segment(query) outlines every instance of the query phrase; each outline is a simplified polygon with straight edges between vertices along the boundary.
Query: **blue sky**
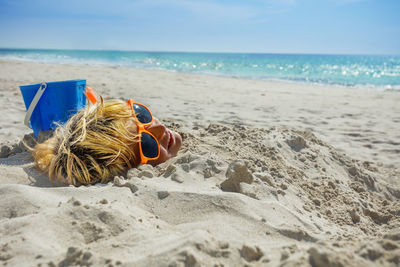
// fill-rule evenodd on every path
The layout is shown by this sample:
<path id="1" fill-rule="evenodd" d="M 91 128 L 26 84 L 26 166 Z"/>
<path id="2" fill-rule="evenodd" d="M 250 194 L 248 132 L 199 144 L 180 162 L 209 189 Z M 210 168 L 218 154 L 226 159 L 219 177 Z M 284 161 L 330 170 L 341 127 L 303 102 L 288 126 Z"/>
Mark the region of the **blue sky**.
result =
<path id="1" fill-rule="evenodd" d="M 291 53 L 363 54 L 400 54 L 400 0 L 250 0 L 246 1 L 228 0 L 193 1 L 189 0 L 76 0 L 62 1 L 50 0 L 0 0 L 0 47 L 19 48 L 103 49 L 110 50 L 175 51 L 238 52 Z"/>

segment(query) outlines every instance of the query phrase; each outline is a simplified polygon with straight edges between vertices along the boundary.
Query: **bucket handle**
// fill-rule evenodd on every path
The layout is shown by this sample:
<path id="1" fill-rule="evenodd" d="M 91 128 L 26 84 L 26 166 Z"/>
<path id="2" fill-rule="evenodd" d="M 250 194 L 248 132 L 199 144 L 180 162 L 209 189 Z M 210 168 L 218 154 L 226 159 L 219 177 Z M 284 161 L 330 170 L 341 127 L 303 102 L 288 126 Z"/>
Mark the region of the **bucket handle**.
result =
<path id="1" fill-rule="evenodd" d="M 24 124 L 29 127 L 29 125 L 30 119 L 34 110 L 42 95 L 47 87 L 47 85 L 46 83 L 42 83 L 40 86 L 28 108 L 26 115 L 25 114 Z"/>

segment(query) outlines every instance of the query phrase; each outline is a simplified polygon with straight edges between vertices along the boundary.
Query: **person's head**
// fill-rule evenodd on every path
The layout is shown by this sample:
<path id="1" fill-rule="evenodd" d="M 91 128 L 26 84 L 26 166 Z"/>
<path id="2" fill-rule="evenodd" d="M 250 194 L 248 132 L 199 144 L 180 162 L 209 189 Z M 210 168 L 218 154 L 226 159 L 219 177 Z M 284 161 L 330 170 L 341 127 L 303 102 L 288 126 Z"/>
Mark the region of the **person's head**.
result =
<path id="1" fill-rule="evenodd" d="M 108 181 L 116 175 L 122 174 L 127 170 L 145 162 L 152 165 L 157 165 L 176 155 L 181 146 L 182 140 L 179 134 L 168 129 L 155 118 L 148 123 L 143 124 L 139 122 L 133 111 L 132 106 L 121 100 L 101 100 L 98 104 L 87 107 L 70 118 L 66 124 L 57 128 L 52 137 L 43 143 L 35 146 L 32 152 L 37 168 L 42 171 L 48 173 L 50 180 L 72 185 L 103 183 Z"/>

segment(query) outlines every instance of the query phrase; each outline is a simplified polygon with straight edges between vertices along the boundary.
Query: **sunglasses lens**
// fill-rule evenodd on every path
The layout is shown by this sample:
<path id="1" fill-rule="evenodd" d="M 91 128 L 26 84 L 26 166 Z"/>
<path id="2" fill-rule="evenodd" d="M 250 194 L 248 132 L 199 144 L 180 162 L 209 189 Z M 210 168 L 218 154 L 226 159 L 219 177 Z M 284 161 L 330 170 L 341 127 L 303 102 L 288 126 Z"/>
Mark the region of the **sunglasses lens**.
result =
<path id="1" fill-rule="evenodd" d="M 141 134 L 141 146 L 143 155 L 149 158 L 156 158 L 158 155 L 159 150 L 158 149 L 158 144 L 154 137 L 144 132 L 142 133 Z"/>
<path id="2" fill-rule="evenodd" d="M 139 122 L 144 124 L 149 123 L 152 121 L 152 118 L 151 114 L 146 108 L 142 106 L 137 104 L 133 104 L 132 106 L 137 118 L 139 121 Z"/>

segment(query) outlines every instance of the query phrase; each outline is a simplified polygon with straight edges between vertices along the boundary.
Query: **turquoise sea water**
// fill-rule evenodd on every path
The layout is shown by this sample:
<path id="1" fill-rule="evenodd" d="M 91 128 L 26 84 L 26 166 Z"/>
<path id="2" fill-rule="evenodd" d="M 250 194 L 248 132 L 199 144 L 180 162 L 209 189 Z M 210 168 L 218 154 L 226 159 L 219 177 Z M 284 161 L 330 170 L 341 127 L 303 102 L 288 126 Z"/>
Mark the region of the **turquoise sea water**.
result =
<path id="1" fill-rule="evenodd" d="M 148 69 L 158 69 L 194 73 L 229 76 L 256 79 L 274 79 L 304 82 L 352 86 L 371 86 L 377 88 L 400 90 L 400 56 L 337 55 L 276 54 L 217 53 L 154 52 L 114 51 L 68 50 L 6 49 L 0 49 L 0 59 L 7 60 L 17 60 L 49 63 L 64 64 L 114 65 Z"/>

